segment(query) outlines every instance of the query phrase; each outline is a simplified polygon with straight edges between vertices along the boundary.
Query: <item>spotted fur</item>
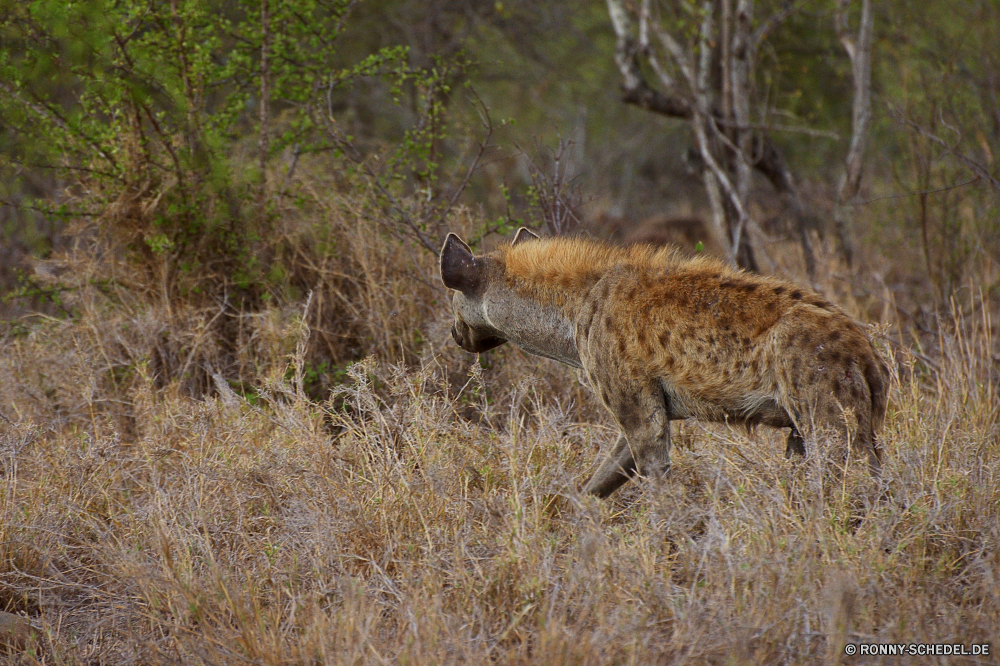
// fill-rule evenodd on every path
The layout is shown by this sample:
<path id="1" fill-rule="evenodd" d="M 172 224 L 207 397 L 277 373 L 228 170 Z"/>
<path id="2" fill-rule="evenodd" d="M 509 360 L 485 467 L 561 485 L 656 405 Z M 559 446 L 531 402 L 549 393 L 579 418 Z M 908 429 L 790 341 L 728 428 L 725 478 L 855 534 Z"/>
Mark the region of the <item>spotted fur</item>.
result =
<path id="1" fill-rule="evenodd" d="M 876 475 L 880 465 L 875 436 L 885 416 L 888 369 L 861 326 L 836 306 L 814 292 L 779 279 L 748 274 L 709 258 L 686 259 L 671 249 L 640 245 L 622 248 L 584 239 L 541 239 L 522 228 L 511 243 L 478 257 L 457 236 L 449 234 L 440 257 L 444 285 L 455 289 L 453 338 L 467 351 L 482 352 L 509 341 L 527 351 L 579 367 L 623 432 L 611 455 L 589 482 L 586 490 L 603 497 L 611 493 L 634 474 L 661 475 L 670 465 L 670 420 L 692 418 L 718 422 L 791 428 L 786 453 L 804 453 L 804 440 L 829 427 L 867 458 Z"/>

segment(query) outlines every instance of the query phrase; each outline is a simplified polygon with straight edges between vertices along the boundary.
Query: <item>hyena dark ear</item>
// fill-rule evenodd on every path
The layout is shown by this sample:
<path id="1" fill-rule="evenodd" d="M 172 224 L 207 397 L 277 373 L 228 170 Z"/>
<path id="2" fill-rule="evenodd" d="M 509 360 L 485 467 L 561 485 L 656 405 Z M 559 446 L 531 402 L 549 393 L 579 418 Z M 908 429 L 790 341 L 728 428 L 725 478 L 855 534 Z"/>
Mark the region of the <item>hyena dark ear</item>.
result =
<path id="1" fill-rule="evenodd" d="M 521 227 L 517 232 L 512 242 L 512 246 L 515 246 L 521 243 L 532 240 L 539 240 L 538 236 L 525 227 Z"/>
<path id="2" fill-rule="evenodd" d="M 444 243 L 440 256 L 440 270 L 442 281 L 447 288 L 457 290 L 467 295 L 476 291 L 480 284 L 482 278 L 483 268 L 481 264 L 473 255 L 470 247 L 453 233 L 449 233 Z"/>

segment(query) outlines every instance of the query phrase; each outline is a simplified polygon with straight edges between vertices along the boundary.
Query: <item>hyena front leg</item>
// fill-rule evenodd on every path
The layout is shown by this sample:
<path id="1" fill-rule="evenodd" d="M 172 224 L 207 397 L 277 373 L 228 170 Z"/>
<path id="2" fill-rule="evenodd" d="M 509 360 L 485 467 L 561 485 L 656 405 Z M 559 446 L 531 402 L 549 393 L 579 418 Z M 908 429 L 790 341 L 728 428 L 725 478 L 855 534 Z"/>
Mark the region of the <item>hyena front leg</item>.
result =
<path id="1" fill-rule="evenodd" d="M 602 499 L 607 497 L 630 479 L 635 473 L 636 467 L 632 451 L 624 434 L 619 434 L 618 439 L 610 454 L 590 480 L 585 489 L 586 493 L 595 495 Z"/>
<path id="2" fill-rule="evenodd" d="M 621 434 L 609 458 L 603 463 L 587 485 L 585 491 L 603 498 L 608 496 L 637 473 L 651 477 L 662 477 L 670 467 L 670 451 L 669 412 L 663 392 L 657 384 L 627 386 L 628 382 L 619 382 L 613 389 L 604 382 L 598 381 L 595 387 L 599 392 L 603 401 L 621 428 Z"/>

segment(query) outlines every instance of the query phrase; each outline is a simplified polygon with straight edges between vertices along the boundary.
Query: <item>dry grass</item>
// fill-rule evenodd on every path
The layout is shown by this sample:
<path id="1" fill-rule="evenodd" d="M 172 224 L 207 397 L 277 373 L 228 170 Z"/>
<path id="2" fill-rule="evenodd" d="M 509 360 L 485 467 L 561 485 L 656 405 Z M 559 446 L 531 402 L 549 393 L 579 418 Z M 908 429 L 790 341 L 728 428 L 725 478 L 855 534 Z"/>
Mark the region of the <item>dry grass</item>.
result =
<path id="1" fill-rule="evenodd" d="M 379 239 L 376 226 L 340 207 L 321 219 L 331 238 L 289 227 L 287 248 L 305 248 L 298 264 L 316 287 L 307 309 L 305 293 L 231 319 L 238 333 L 223 345 L 212 333 L 217 312 L 129 298 L 129 290 L 78 289 L 73 320 L 45 320 L 4 339 L 0 368 L 0 609 L 27 615 L 45 640 L 5 659 L 19 664 L 664 663 L 721 664 L 896 663 L 890 658 L 844 659 L 845 642 L 990 643 L 1000 630 L 1000 448 L 995 342 L 986 307 L 958 308 L 924 351 L 887 347 L 897 371 L 884 438 L 886 492 L 857 464 L 838 476 L 821 451 L 798 465 L 784 460 L 780 433 L 677 424 L 674 471 L 658 488 L 634 483 L 603 504 L 578 491 L 614 435 L 605 415 L 570 371 L 506 348 L 484 357 L 485 368 L 447 343 L 448 315 L 436 286 L 419 280 L 433 274 L 433 260 Z M 367 349 L 376 355 L 349 367 L 334 392 L 310 390 L 311 368 L 323 350 L 333 360 Z M 228 383 L 224 377 L 257 377 L 251 389 Z M 997 663 L 993 656 L 949 663 Z M 194 372 L 208 385 L 193 391 Z M 337 243 L 337 254 L 315 250 Z"/>

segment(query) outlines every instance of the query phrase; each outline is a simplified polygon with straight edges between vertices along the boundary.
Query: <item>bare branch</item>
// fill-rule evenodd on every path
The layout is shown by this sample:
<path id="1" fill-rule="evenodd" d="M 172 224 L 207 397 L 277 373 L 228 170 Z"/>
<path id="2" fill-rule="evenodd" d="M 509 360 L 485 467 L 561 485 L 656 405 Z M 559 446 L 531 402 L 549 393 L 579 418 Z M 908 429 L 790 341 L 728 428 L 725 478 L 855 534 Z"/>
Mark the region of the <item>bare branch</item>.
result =
<path id="1" fill-rule="evenodd" d="M 622 0 L 607 0 L 609 14 L 617 39 L 617 43 L 615 57 L 616 63 L 623 78 L 623 87 L 627 90 L 637 89 L 644 81 L 635 59 L 636 51 L 632 34 L 631 21 Z"/>
<path id="2" fill-rule="evenodd" d="M 531 178 L 543 219 L 550 234 L 554 236 L 563 235 L 582 222 L 576 211 L 579 201 L 579 188 L 571 185 L 572 180 L 567 180 L 567 167 L 562 164 L 565 153 L 573 144 L 573 140 L 564 140 L 560 138 L 557 147 L 552 153 L 552 177 L 547 176 L 542 170 L 523 150 L 521 151 L 528 159 Z"/>
<path id="3" fill-rule="evenodd" d="M 662 29 L 656 29 L 655 32 L 662 45 L 670 55 L 684 76 L 692 90 L 697 90 L 697 82 L 693 63 L 680 45 L 673 37 L 670 33 Z"/>
<path id="4" fill-rule="evenodd" d="M 420 243 L 423 247 L 434 254 L 438 253 L 437 243 L 432 242 L 430 238 L 421 231 L 418 224 L 409 213 L 403 204 L 385 185 L 381 176 L 375 172 L 355 146 L 336 128 L 327 120 L 327 131 L 333 142 L 342 150 L 343 154 L 355 164 L 374 186 L 379 193 L 388 201 L 390 209 L 394 212 L 409 231 Z"/>
<path id="5" fill-rule="evenodd" d="M 887 105 L 890 113 L 894 119 L 906 125 L 926 138 L 942 147 L 959 162 L 971 170 L 980 178 L 987 181 L 995 189 L 1000 191 L 1000 182 L 982 165 L 959 151 L 957 147 L 950 144 L 910 119 L 890 105 Z"/>
<path id="6" fill-rule="evenodd" d="M 737 213 L 739 219 L 737 227 L 742 228 L 749 216 L 736 190 L 731 181 L 712 155 L 709 142 L 704 125 L 704 116 L 697 118 L 694 127 L 701 157 L 715 176 Z"/>
<path id="7" fill-rule="evenodd" d="M 748 205 L 752 168 L 766 175 L 780 195 L 788 201 L 798 223 L 810 280 L 815 272 L 815 260 L 807 232 L 813 220 L 800 197 L 786 162 L 766 135 L 753 130 L 800 131 L 809 135 L 839 138 L 828 131 L 750 123 L 751 76 L 758 44 L 799 7 L 802 0 L 789 0 L 755 31 L 752 27 L 753 0 L 701 0 L 701 19 L 697 49 L 681 43 L 661 22 L 653 20 L 654 3 L 650 0 L 606 0 L 613 28 L 618 39 L 615 59 L 622 77 L 623 101 L 665 115 L 690 121 L 705 169 L 702 174 L 712 213 L 713 225 L 723 243 L 737 242 L 732 253 L 751 252 L 742 235 L 748 223 L 754 229 Z M 651 40 L 658 41 L 671 67 L 665 68 L 655 61 Z M 658 79 L 655 89 L 647 77 L 651 68 Z M 741 22 L 738 41 L 733 23 L 738 14 Z M 736 96 L 741 98 L 738 119 L 734 108 Z M 753 256 L 741 257 L 739 261 L 754 264 Z M 638 15 L 638 36 L 635 32 L 633 13 Z M 679 74 L 677 82 L 665 69 Z M 723 62 L 713 63 L 715 57 L 723 57 Z M 733 70 L 735 58 L 741 61 Z M 716 81 L 720 72 L 724 80 Z"/>
<path id="8" fill-rule="evenodd" d="M 852 0 L 837 0 L 837 8 L 834 18 L 835 28 L 838 38 L 847 52 L 852 63 L 855 59 L 855 50 L 856 48 L 853 36 L 850 34 L 848 24 L 848 12 Z"/>
<path id="9" fill-rule="evenodd" d="M 283 178 L 282 183 L 278 191 L 279 196 L 283 197 L 287 193 L 287 189 L 298 163 L 302 151 L 300 144 L 295 144 L 293 148 L 293 155 L 291 163 Z"/>
<path id="10" fill-rule="evenodd" d="M 740 124 L 717 117 L 713 120 L 717 125 L 734 128 L 738 130 L 745 130 L 749 129 L 760 130 L 768 132 L 782 132 L 799 133 L 814 137 L 823 138 L 827 138 L 840 141 L 843 138 L 836 131 L 828 130 L 821 130 L 809 128 L 767 123 L 752 123 Z"/>
<path id="11" fill-rule="evenodd" d="M 731 80 L 733 118 L 737 126 L 747 126 L 750 121 L 750 99 L 751 35 L 753 5 L 752 0 L 738 0 L 732 39 L 730 72 Z M 749 157 L 752 147 L 752 137 L 750 131 L 740 130 L 737 134 L 737 144 L 735 152 L 737 159 L 737 191 L 742 201 L 746 202 L 750 189 L 751 170 Z"/>
<path id="12" fill-rule="evenodd" d="M 443 224 L 447 215 L 454 207 L 459 197 L 467 187 L 473 174 L 479 167 L 482 158 L 490 144 L 493 135 L 494 129 L 488 108 L 476 92 L 472 89 L 472 93 L 478 106 L 477 110 L 486 133 L 483 139 L 478 146 L 478 150 L 463 179 L 459 184 L 449 201 L 441 211 L 438 220 L 438 228 Z"/>
<path id="13" fill-rule="evenodd" d="M 655 50 L 650 46 L 649 37 L 650 0 L 642 0 L 642 6 L 640 10 L 640 20 L 639 43 L 641 53 L 645 55 L 654 72 L 666 88 L 671 89 L 675 88 L 675 83 L 672 76 L 663 68 L 656 56 Z"/>
<path id="14" fill-rule="evenodd" d="M 693 87 L 697 92 L 699 106 L 706 110 L 714 108 L 716 100 L 714 100 L 709 87 L 709 79 L 711 75 L 713 50 L 712 43 L 714 36 L 713 5 L 712 0 L 705 0 L 702 4 L 702 22 L 699 33 L 699 56 L 696 82 Z M 663 34 L 669 36 L 664 30 Z"/>
<path id="15" fill-rule="evenodd" d="M 908 192 L 886 195 L 863 200 L 856 200 L 851 203 L 852 206 L 866 205 L 875 202 L 892 199 L 904 198 L 912 196 L 920 196 L 947 191 L 963 187 L 979 181 L 981 177 L 977 175 L 965 181 L 948 186 L 932 189 L 913 192 Z"/>
<path id="16" fill-rule="evenodd" d="M 854 85 L 854 97 L 852 111 L 852 137 L 847 157 L 845 161 L 846 170 L 845 179 L 841 189 L 841 199 L 845 201 L 855 196 L 860 185 L 863 157 L 871 119 L 870 96 L 871 52 L 873 28 L 873 13 L 871 0 L 862 0 L 861 22 L 858 31 L 857 40 L 846 31 L 846 6 L 851 0 L 840 0 L 837 21 L 838 36 L 851 60 Z"/>
<path id="17" fill-rule="evenodd" d="M 673 80 L 658 63 L 654 68 L 669 93 L 660 92 L 649 85 L 641 70 L 639 59 L 640 51 L 651 52 L 647 43 L 645 47 L 637 43 L 632 35 L 631 21 L 621 0 L 607 0 L 612 23 L 617 39 L 615 60 L 622 77 L 623 101 L 663 115 L 687 119 L 691 117 L 691 108 L 690 101 L 676 91 L 676 86 Z"/>
<path id="18" fill-rule="evenodd" d="M 721 0 L 720 33 L 721 33 L 720 42 L 721 52 L 720 56 L 721 76 L 721 118 L 727 121 L 733 121 L 732 56 L 733 39 L 732 35 L 733 29 L 732 0 Z"/>
<path id="19" fill-rule="evenodd" d="M 769 38 L 770 34 L 793 13 L 799 8 L 801 0 L 790 0 L 783 3 L 782 7 L 759 25 L 752 35 L 752 46 L 755 54 L 759 49 L 760 45 Z"/>
<path id="20" fill-rule="evenodd" d="M 764 136 L 757 139 L 761 145 L 753 147 L 757 157 L 754 167 L 765 176 L 790 207 L 795 222 L 803 252 L 807 274 L 814 287 L 817 288 L 815 277 L 816 273 L 816 259 L 810 236 L 810 229 L 818 225 L 815 214 L 805 206 L 790 169 L 782 154 L 778 151 L 775 145 Z"/>

